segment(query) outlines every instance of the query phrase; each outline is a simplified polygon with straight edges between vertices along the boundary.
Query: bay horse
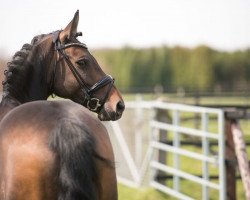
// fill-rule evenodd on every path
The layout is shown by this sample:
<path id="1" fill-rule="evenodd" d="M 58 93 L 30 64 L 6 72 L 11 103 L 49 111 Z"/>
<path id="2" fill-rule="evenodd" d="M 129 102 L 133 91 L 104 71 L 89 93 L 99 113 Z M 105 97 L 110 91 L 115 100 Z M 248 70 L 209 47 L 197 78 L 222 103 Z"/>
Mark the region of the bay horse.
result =
<path id="1" fill-rule="evenodd" d="M 79 16 L 78 10 L 72 20 L 63 30 L 34 37 L 30 44 L 26 44 L 15 54 L 6 71 L 3 83 L 3 95 L 0 107 L 0 200 L 114 200 L 118 198 L 116 176 L 113 151 L 107 131 L 100 121 L 111 120 L 117 120 L 121 117 L 125 107 L 120 93 L 114 85 L 114 80 L 111 76 L 104 73 L 95 59 L 88 50 L 86 45 L 81 42 L 76 38 L 82 34 L 77 31 Z M 72 100 L 73 101 L 46 101 L 51 94 Z M 97 119 L 90 111 L 97 113 Z"/>

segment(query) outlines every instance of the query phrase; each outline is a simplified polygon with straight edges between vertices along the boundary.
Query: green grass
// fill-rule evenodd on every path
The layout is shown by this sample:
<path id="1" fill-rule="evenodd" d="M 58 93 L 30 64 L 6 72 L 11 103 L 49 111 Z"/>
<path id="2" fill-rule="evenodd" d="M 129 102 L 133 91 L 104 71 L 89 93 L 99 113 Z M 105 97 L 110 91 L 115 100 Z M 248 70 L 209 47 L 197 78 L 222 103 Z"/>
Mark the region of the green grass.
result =
<path id="1" fill-rule="evenodd" d="M 140 188 L 138 189 L 127 187 L 121 184 L 118 185 L 119 200 L 163 200 L 170 199 L 170 197 L 169 196 L 165 194 L 155 190 L 151 188 Z"/>
<path id="2" fill-rule="evenodd" d="M 159 191 L 155 190 L 151 188 L 132 188 L 119 184 L 118 186 L 119 200 L 178 200 L 175 198 L 167 195 Z M 201 187 L 196 184 L 192 184 L 192 183 L 183 181 L 181 185 L 181 190 L 185 193 L 192 193 L 192 197 L 195 199 L 201 199 Z M 245 192 L 241 181 L 239 179 L 237 182 L 237 199 L 245 199 Z M 217 190 L 210 190 L 210 200 L 218 200 L 218 195 L 219 195 Z M 169 180 L 168 186 L 172 185 L 172 184 Z"/>

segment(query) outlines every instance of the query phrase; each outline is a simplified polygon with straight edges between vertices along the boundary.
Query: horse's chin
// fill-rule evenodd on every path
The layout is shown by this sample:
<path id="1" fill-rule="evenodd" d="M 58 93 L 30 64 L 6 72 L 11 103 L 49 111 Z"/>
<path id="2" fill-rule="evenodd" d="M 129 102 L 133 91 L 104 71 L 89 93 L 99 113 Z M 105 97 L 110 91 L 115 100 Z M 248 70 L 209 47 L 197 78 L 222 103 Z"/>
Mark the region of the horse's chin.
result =
<path id="1" fill-rule="evenodd" d="M 107 114 L 109 113 L 103 111 L 98 114 L 98 118 L 102 121 L 114 121 L 114 119 L 110 119 L 112 118 Z"/>
<path id="2" fill-rule="evenodd" d="M 108 119 L 102 114 L 104 113 L 99 113 L 98 116 L 99 120 L 104 121 L 108 121 Z"/>
<path id="3" fill-rule="evenodd" d="M 114 112 L 110 111 L 105 111 L 103 108 L 98 114 L 98 118 L 102 121 L 115 121 L 121 118 L 121 115 L 118 114 Z"/>

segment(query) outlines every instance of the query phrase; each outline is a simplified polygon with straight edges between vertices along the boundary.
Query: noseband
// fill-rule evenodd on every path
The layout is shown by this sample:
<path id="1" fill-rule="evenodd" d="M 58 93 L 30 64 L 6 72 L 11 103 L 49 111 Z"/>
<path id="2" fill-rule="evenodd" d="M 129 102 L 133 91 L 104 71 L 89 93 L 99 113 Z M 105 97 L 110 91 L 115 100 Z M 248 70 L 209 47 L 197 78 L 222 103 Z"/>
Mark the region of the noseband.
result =
<path id="1" fill-rule="evenodd" d="M 106 75 L 100 80 L 91 87 L 88 86 L 76 68 L 71 61 L 68 55 L 66 54 L 65 49 L 76 46 L 82 48 L 87 49 L 86 45 L 81 43 L 76 43 L 62 44 L 59 37 L 61 31 L 57 31 L 53 33 L 53 42 L 55 45 L 55 50 L 59 52 L 59 54 L 63 57 L 72 73 L 76 79 L 81 89 L 84 94 L 85 98 L 82 104 L 87 106 L 88 109 L 95 112 L 101 110 L 107 99 L 113 85 L 114 81 L 114 80 L 110 75 Z M 107 85 L 109 85 L 106 93 L 103 99 L 101 100 L 97 98 L 91 96 L 98 90 L 102 88 Z"/>

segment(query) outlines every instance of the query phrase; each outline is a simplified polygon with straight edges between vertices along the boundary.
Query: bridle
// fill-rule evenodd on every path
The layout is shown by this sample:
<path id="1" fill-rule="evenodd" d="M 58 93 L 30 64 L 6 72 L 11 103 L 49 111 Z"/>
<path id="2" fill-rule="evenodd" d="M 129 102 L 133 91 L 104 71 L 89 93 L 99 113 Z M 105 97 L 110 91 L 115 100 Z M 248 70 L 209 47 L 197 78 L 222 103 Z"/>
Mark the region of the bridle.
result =
<path id="1" fill-rule="evenodd" d="M 114 79 L 109 75 L 105 75 L 102 79 L 95 83 L 93 86 L 89 87 L 75 67 L 71 61 L 68 55 L 66 54 L 65 49 L 76 46 L 82 48 L 87 49 L 86 45 L 82 43 L 74 43 L 62 44 L 59 37 L 61 31 L 57 31 L 51 34 L 53 34 L 53 42 L 55 45 L 55 50 L 63 57 L 72 73 L 77 81 L 80 87 L 82 92 L 83 92 L 85 97 L 83 103 L 82 101 L 82 105 L 84 105 L 90 110 L 95 112 L 100 111 L 103 106 L 105 103 L 108 97 L 112 87 L 114 83 Z M 91 96 L 98 90 L 102 88 L 107 85 L 109 85 L 106 93 L 104 97 L 102 100 Z M 76 36 L 80 35 L 79 32 Z"/>

